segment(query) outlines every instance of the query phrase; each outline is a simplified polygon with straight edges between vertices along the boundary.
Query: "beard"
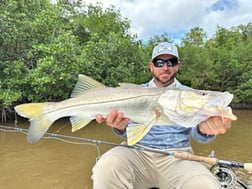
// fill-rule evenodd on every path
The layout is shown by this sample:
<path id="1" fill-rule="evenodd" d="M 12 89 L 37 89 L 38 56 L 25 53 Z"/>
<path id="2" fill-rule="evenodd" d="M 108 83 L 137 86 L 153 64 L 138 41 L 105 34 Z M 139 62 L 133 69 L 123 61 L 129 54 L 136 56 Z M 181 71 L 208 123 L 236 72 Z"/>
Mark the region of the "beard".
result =
<path id="1" fill-rule="evenodd" d="M 169 85 L 174 82 L 175 76 L 176 78 L 176 72 L 172 73 L 169 73 L 165 72 L 160 74 L 156 74 L 153 72 L 154 81 L 160 84 L 161 84 L 161 86 L 165 87 Z M 162 77 L 162 74 L 167 74 L 167 77 Z"/>

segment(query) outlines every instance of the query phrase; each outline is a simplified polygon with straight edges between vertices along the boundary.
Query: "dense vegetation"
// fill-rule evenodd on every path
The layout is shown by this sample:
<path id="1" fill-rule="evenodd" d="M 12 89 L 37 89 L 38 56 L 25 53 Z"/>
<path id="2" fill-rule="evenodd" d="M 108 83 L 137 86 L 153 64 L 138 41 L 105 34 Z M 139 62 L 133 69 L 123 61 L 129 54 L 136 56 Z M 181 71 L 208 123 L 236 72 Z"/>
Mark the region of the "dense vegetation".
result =
<path id="1" fill-rule="evenodd" d="M 77 74 L 82 73 L 88 75 L 110 86 L 114 86 L 119 82 L 142 83 L 151 78 L 148 68 L 148 64 L 153 46 L 160 41 L 172 41 L 168 35 L 155 36 L 144 43 L 135 36 L 130 33 L 130 24 L 128 20 L 121 17 L 120 12 L 113 7 L 103 10 L 99 4 L 86 6 L 77 1 L 61 0 L 54 4 L 47 0 L 0 0 L 0 99 L 0 108 L 3 121 L 13 113 L 13 106 L 18 103 L 34 101 L 56 101 L 68 98 L 77 79 Z M 192 28 L 178 46 L 182 63 L 178 78 L 184 83 L 198 89 L 229 91 L 235 95 L 234 102 L 248 104 L 252 103 L 252 22 L 229 29 L 218 27 L 214 37 L 208 38 L 201 27 Z"/>

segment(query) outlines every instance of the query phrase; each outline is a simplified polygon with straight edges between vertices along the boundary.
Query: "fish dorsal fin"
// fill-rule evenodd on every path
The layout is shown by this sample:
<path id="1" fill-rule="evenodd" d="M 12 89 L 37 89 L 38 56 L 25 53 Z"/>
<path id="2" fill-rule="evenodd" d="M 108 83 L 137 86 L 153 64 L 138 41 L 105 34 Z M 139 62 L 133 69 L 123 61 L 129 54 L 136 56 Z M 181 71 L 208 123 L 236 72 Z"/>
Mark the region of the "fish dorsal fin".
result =
<path id="1" fill-rule="evenodd" d="M 76 97 L 81 95 L 85 92 L 92 89 L 103 88 L 106 86 L 101 83 L 85 75 L 79 74 L 78 76 L 78 80 L 75 86 L 75 87 L 72 92 L 71 97 Z"/>
<path id="2" fill-rule="evenodd" d="M 142 88 L 142 86 L 140 85 L 135 84 L 131 83 L 119 83 L 119 86 L 123 88 Z"/>

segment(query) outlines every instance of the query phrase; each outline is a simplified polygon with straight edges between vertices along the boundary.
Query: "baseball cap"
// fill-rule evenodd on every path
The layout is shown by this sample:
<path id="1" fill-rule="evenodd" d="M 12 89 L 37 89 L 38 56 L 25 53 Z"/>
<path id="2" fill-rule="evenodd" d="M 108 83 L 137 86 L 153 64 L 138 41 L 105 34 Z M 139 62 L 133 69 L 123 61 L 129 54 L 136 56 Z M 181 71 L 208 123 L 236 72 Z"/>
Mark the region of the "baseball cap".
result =
<path id="1" fill-rule="evenodd" d="M 172 55 L 178 58 L 179 58 L 178 53 L 177 47 L 173 44 L 168 42 L 162 42 L 160 43 L 156 46 L 154 48 L 152 54 L 152 60 L 158 56 L 163 54 L 167 54 Z"/>

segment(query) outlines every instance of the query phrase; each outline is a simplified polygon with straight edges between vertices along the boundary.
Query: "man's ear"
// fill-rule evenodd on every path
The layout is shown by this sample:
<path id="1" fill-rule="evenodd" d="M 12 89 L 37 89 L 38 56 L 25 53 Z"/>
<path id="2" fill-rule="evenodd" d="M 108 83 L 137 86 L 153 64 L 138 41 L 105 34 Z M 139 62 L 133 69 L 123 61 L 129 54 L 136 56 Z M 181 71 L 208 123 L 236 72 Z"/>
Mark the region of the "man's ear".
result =
<path id="1" fill-rule="evenodd" d="M 175 71 L 179 72 L 179 70 L 181 62 L 179 61 L 177 66 L 177 70 Z"/>
<path id="2" fill-rule="evenodd" d="M 153 63 L 151 61 L 149 64 L 149 69 L 152 73 L 153 71 Z"/>

